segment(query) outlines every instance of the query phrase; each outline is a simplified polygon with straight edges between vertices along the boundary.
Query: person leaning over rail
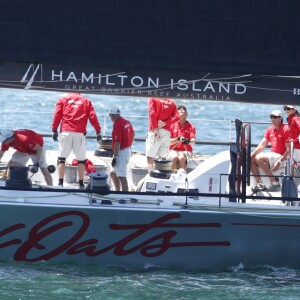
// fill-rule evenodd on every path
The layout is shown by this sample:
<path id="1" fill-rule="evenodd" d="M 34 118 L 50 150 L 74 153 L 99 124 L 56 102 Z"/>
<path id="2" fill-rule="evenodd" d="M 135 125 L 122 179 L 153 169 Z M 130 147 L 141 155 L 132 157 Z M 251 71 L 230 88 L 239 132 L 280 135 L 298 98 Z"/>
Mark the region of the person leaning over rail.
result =
<path id="1" fill-rule="evenodd" d="M 116 191 L 120 191 L 122 187 L 122 191 L 128 191 L 127 172 L 127 167 L 129 160 L 131 156 L 131 147 L 133 143 L 134 137 L 134 131 L 132 126 L 130 122 L 121 117 L 121 110 L 117 107 L 112 107 L 109 112 L 109 115 L 113 123 L 112 138 L 112 143 L 113 157 L 111 165 L 112 165 L 112 169 L 110 175 L 114 185 Z"/>
<path id="2" fill-rule="evenodd" d="M 46 159 L 46 151 L 44 147 L 44 141 L 42 135 L 39 134 L 31 130 L 25 129 L 12 130 L 10 129 L 2 129 L 0 135 L 0 142 L 2 142 L 0 153 L 0 161 L 3 156 L 5 151 L 7 151 L 10 147 L 16 150 L 13 154 L 8 164 L 8 171 L 10 166 L 26 166 L 29 159 L 31 159 L 37 172 L 39 167 L 43 175 L 47 184 L 52 186 L 53 184 L 52 178 L 47 168 Z"/>
<path id="3" fill-rule="evenodd" d="M 278 179 L 273 176 L 273 172 L 276 172 L 281 167 L 283 163 L 287 158 L 290 153 L 290 144 L 289 142 L 290 138 L 288 126 L 283 124 L 282 113 L 278 110 L 273 110 L 270 115 L 270 118 L 272 122 L 272 126 L 268 127 L 265 133 L 263 138 L 259 144 L 256 148 L 251 154 L 251 171 L 256 181 L 256 186 L 251 190 L 254 192 L 262 191 L 265 190 L 269 192 L 275 192 L 281 189 Z M 262 182 L 261 177 L 259 173 L 259 167 L 270 178 L 271 184 L 267 189 Z M 271 151 L 268 153 L 264 153 L 262 152 L 270 142 L 271 146 Z"/>
<path id="4" fill-rule="evenodd" d="M 293 158 L 294 162 L 296 162 L 297 166 L 300 166 L 300 115 L 295 106 L 291 105 L 285 105 L 284 107 L 285 113 L 286 111 L 288 126 L 289 124 L 290 137 L 293 142 L 293 148 L 294 146 L 293 153 Z"/>
<path id="5" fill-rule="evenodd" d="M 146 152 L 148 168 L 149 173 L 153 168 L 154 158 L 157 156 L 164 158 L 168 156 L 169 152 L 170 140 L 170 126 L 179 120 L 179 117 L 175 101 L 171 99 L 163 98 L 149 98 L 148 101 L 149 125 L 149 128 L 146 140 Z"/>
<path id="6" fill-rule="evenodd" d="M 95 130 L 97 142 L 101 142 L 101 127 L 93 106 L 90 100 L 84 97 L 79 93 L 69 93 L 58 100 L 52 122 L 53 140 L 59 143 L 58 158 L 57 164 L 58 166 L 59 181 L 58 185 L 63 187 L 63 181 L 65 173 L 65 165 L 66 159 L 70 154 L 72 149 L 78 162 L 77 166 L 79 182 L 79 188 L 84 189 L 85 187 L 83 182 L 86 162 L 86 143 L 85 139 L 87 123 L 88 119 Z M 60 135 L 57 130 L 60 124 Z"/>
<path id="7" fill-rule="evenodd" d="M 169 157 L 172 161 L 172 169 L 183 168 L 187 173 L 187 164 L 192 154 L 193 150 L 192 145 L 194 145 L 196 141 L 196 129 L 187 119 L 188 114 L 186 106 L 180 103 L 177 107 L 180 119 L 179 121 L 171 125 L 170 129 L 171 135 L 171 143 Z"/>

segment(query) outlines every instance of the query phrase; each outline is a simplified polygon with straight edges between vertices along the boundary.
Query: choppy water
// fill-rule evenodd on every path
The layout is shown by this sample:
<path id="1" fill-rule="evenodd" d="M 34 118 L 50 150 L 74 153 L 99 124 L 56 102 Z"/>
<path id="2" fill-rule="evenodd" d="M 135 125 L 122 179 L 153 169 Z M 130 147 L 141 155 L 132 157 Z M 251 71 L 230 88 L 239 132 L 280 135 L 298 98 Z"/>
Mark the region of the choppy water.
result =
<path id="1" fill-rule="evenodd" d="M 300 299 L 300 271 L 296 270 L 266 266 L 250 270 L 246 270 L 241 266 L 230 269 L 225 272 L 217 273 L 183 272 L 167 270 L 155 270 L 129 271 L 111 268 L 105 269 L 98 266 L 84 266 L 69 264 L 51 264 L 47 263 L 27 264 L 0 261 L 0 299 L 174 299 L 268 299 L 272 300 L 283 299 Z M 181 100 L 176 103 L 184 103 L 188 108 L 190 121 L 197 127 L 197 140 L 225 141 L 230 141 L 229 128 L 230 121 L 238 118 L 244 121 L 269 122 L 269 113 L 274 109 L 281 109 L 277 106 Z M 1 123 L 0 128 L 25 128 L 32 129 L 45 134 L 51 134 L 51 120 L 55 105 L 60 93 L 9 90 L 3 89 L 0 92 L 0 107 Z M 112 127 L 109 118 L 105 119 L 110 107 L 116 105 L 121 107 L 123 115 L 132 122 L 136 132 L 136 137 L 145 138 L 147 130 L 147 98 L 128 98 L 90 95 L 100 120 L 104 134 L 110 135 Z M 227 147 L 209 147 L 198 145 L 194 152 L 205 154 L 213 154 Z M 264 129 L 267 125 L 252 126 L 252 140 L 257 143 L 261 139 Z M 47 149 L 56 149 L 56 144 L 50 139 L 46 139 L 46 145 Z M 136 143 L 133 150 L 144 151 L 144 143 Z M 90 141 L 88 145 L 89 150 L 94 150 L 96 146 L 96 141 Z M 94 135 L 93 129 L 89 126 L 88 135 Z"/>
<path id="2" fill-rule="evenodd" d="M 0 299 L 7 299 L 95 299 L 128 299 L 132 300 L 139 299 L 151 300 L 160 299 L 203 299 L 207 300 L 214 299 L 233 300 L 238 299 L 291 300 L 300 299 L 300 272 L 295 270 L 282 268 L 274 268 L 266 266 L 251 270 L 244 270 L 240 268 L 234 268 L 225 272 L 217 273 L 183 272 L 164 270 L 129 271 L 116 269 L 102 269 L 96 266 L 84 266 L 61 264 L 56 265 L 45 263 L 30 265 L 18 263 L 4 263 L 0 263 Z"/>

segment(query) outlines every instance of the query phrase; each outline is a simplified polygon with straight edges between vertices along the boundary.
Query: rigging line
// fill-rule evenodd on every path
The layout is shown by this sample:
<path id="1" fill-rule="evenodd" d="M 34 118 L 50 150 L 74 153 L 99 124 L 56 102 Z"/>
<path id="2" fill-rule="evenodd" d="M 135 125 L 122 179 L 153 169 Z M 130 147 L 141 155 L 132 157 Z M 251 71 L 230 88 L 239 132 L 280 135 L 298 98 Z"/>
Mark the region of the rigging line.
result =
<path id="1" fill-rule="evenodd" d="M 190 80 L 171 84 L 160 85 L 157 87 L 169 87 L 174 86 L 176 87 L 183 84 L 191 84 L 194 82 L 207 81 L 209 81 L 204 79 L 211 73 L 208 73 L 199 79 L 194 79 Z M 148 89 L 153 87 L 133 87 L 129 88 L 117 87 L 119 88 L 111 87 L 104 87 L 102 88 L 111 89 L 121 89 L 126 91 L 127 90 L 135 90 Z M 48 83 L 60 83 L 67 82 L 71 84 L 74 83 L 76 83 L 81 80 L 80 79 L 77 81 L 60 81 L 56 80 L 50 81 L 37 81 L 35 82 Z M 21 82 L 19 81 L 1 81 L 0 79 L 0 83 L 4 82 L 3 85 L 7 82 Z M 31 88 L 40 88 L 40 86 L 31 85 Z M 103 89 L 93 89 L 93 91 L 100 91 Z M 50 88 L 46 88 L 45 86 L 45 89 L 52 89 Z M 23 88 L 23 85 L 19 85 L 22 86 Z M 10 85 L 8 84 L 6 84 L 6 85 Z M 123 73 L 118 73 L 121 74 Z"/>
<path id="2" fill-rule="evenodd" d="M 195 82 L 206 81 L 204 82 L 210 81 L 214 82 L 214 81 L 205 79 L 210 73 L 208 73 L 199 79 L 197 79 L 186 81 L 171 84 L 159 85 L 156 89 L 152 89 L 154 87 L 139 87 L 123 88 L 103 87 L 103 88 L 108 89 L 122 90 L 126 91 L 133 90 L 144 90 L 147 92 L 158 91 L 167 89 L 170 87 L 175 87 L 179 86 L 183 84 L 187 84 L 187 85 L 191 84 Z M 68 82 L 66 81 L 42 81 L 42 83 L 52 82 L 56 83 L 63 82 Z M 97 91 L 103 92 L 102 88 L 101 89 L 93 89 L 89 92 L 99 92 Z M 38 89 L 42 88 L 39 86 L 31 85 L 30 89 L 31 88 Z M 54 88 L 49 88 L 45 87 L 42 89 L 51 90 Z M 15 85 L 3 84 L 4 85 L 10 86 L 14 86 Z M 227 82 L 223 82 L 226 84 L 232 84 L 228 82 Z M 19 86 L 23 87 L 23 84 Z M 220 83 L 221 82 L 215 81 L 218 83 Z M 165 88 L 162 87 L 167 87 Z"/>
<path id="3" fill-rule="evenodd" d="M 195 82 L 203 80 L 206 81 L 212 81 L 212 82 L 216 81 L 216 82 L 224 80 L 235 79 L 252 76 L 252 74 L 249 74 L 238 76 L 229 77 L 221 78 L 206 79 L 206 77 L 210 75 L 210 73 L 205 74 L 201 79 L 197 79 L 186 81 L 189 82 L 195 81 Z M 102 78 L 115 76 L 119 75 L 126 74 L 126 72 L 118 72 L 120 73 L 109 74 L 98 76 L 93 77 L 93 79 L 97 79 Z M 34 80 L 37 82 L 51 83 L 64 82 L 70 82 L 70 80 Z M 0 82 L 9 83 L 16 83 L 21 81 L 17 80 L 19 81 L 11 80 L 0 80 Z M 77 79 L 76 81 L 74 79 L 74 82 L 82 82 L 85 81 L 81 79 Z M 24 80 L 23 83 L 27 83 L 30 81 L 28 80 Z M 229 82 L 224 82 L 227 83 Z"/>
<path id="4" fill-rule="evenodd" d="M 120 73 L 108 74 L 101 76 L 96 76 L 92 78 L 95 79 L 96 79 L 108 77 L 120 75 L 126 73 L 124 72 L 118 72 Z M 55 83 L 60 82 L 69 82 L 71 81 L 63 80 L 47 80 L 49 81 L 41 80 L 35 80 L 35 82 L 43 82 L 47 83 L 51 82 Z M 14 81 L 16 80 L 0 80 L 0 84 L 2 82 L 6 82 L 10 83 L 10 82 L 14 83 L 20 82 L 20 80 Z M 84 81 L 81 79 L 77 79 L 77 81 L 74 80 L 74 82 L 79 82 Z M 31 80 L 24 80 L 23 83 L 27 83 Z"/>
<path id="5" fill-rule="evenodd" d="M 115 88 L 115 90 L 133 91 L 137 90 L 142 92 L 140 93 L 152 92 L 166 90 L 168 90 L 170 86 L 176 87 L 182 84 L 190 84 L 195 81 L 190 82 L 186 81 L 188 82 L 184 82 L 176 84 L 170 85 L 172 84 L 162 85 L 159 87 L 167 86 L 164 88 L 149 89 L 149 87 L 131 88 Z M 245 86 L 246 88 L 262 90 L 266 90 L 282 92 L 288 92 L 293 93 L 293 89 L 289 90 L 275 89 L 259 87 Z M 93 90 L 89 90 L 89 92 L 100 92 L 103 90 L 101 89 L 91 89 Z M 112 89 L 113 91 L 113 88 L 104 88 L 108 90 Z M 114 93 L 122 93 L 120 92 L 114 91 L 116 92 Z M 204 91 L 196 91 L 199 92 L 206 92 Z M 230 83 L 228 84 L 232 84 L 234 83 Z M 227 94 L 230 95 L 230 93 Z"/>
<path id="6" fill-rule="evenodd" d="M 122 94 L 121 90 L 125 92 L 135 90 L 139 90 L 148 89 L 151 87 L 123 88 L 118 88 L 104 87 L 100 89 L 88 89 L 89 93 L 104 93 L 103 89 L 108 90 L 114 90 L 114 93 L 118 94 Z M 54 88 L 41 86 L 31 85 L 29 89 L 28 87 L 27 89 L 55 91 L 74 91 L 79 90 L 77 89 L 67 89 L 63 87 Z M 25 89 L 27 87 L 24 85 L 20 84 L 18 85 L 16 84 L 0 83 L 0 88 L 1 86 L 10 87 L 21 88 Z M 150 92 L 168 89 L 171 85 L 172 84 L 168 84 L 166 88 L 162 89 L 145 90 L 144 92 Z M 175 87 L 180 84 L 173 84 Z M 86 90 L 81 90 L 79 89 L 80 91 L 84 91 Z M 187 84 L 187 82 L 184 83 Z"/>
<path id="7" fill-rule="evenodd" d="M 292 88 L 291 90 L 275 89 L 270 88 L 258 87 L 246 86 L 246 88 L 252 89 L 267 90 L 273 91 L 284 92 L 289 92 L 293 93 L 293 92 Z"/>
<path id="8" fill-rule="evenodd" d="M 186 81 L 175 83 L 159 85 L 157 87 L 155 90 L 147 90 L 153 88 L 156 86 L 150 87 L 126 87 L 128 88 L 122 87 L 117 87 L 119 88 L 113 87 L 104 87 L 102 88 L 109 89 L 114 89 L 127 91 L 128 90 L 146 90 L 146 92 L 148 91 L 163 90 L 157 88 L 162 88 L 166 87 L 167 88 L 171 87 L 175 87 L 179 86 L 183 84 L 191 84 L 194 82 L 199 82 L 203 80 L 201 77 L 201 79 L 197 79 Z M 93 89 L 93 91 L 100 91 L 103 89 Z M 206 76 L 205 74 L 204 78 Z"/>
<path id="9" fill-rule="evenodd" d="M 201 81 L 201 79 L 197 80 L 194 80 L 190 82 L 189 81 L 173 84 L 160 85 L 161 87 L 163 86 L 167 86 L 164 88 L 149 89 L 149 87 L 126 88 L 103 88 L 107 90 L 115 90 L 114 93 L 117 94 L 122 94 L 121 89 L 125 92 L 129 91 L 133 91 L 137 90 L 143 92 L 141 93 L 160 91 L 164 90 L 168 90 L 171 86 L 176 87 L 182 84 L 190 84 L 193 82 Z M 39 86 L 32 86 L 28 89 L 36 90 L 55 91 L 75 91 L 78 89 L 72 90 L 61 87 L 62 88 L 54 88 Z M 265 90 L 282 92 L 286 92 L 293 93 L 293 90 L 289 90 L 275 89 L 259 87 L 247 86 L 245 87 L 251 89 Z M 0 87 L 3 86 L 19 88 L 24 88 L 25 90 L 26 86 L 19 84 L 20 85 L 8 84 L 0 83 Z M 101 89 L 89 89 L 88 92 L 91 93 L 104 93 L 106 92 Z M 86 90 L 79 90 L 84 92 Z M 117 91 L 120 90 L 120 92 Z M 228 83 L 231 84 L 233 83 Z"/>
<path id="10" fill-rule="evenodd" d="M 253 81 L 231 81 L 233 82 L 229 81 L 227 82 L 225 81 L 221 81 L 220 79 L 220 81 L 212 79 L 213 80 L 204 80 L 202 81 L 209 82 L 217 83 L 221 84 L 219 83 L 223 84 L 221 83 L 226 84 L 242 84 L 249 83 L 253 83 Z"/>
<path id="11" fill-rule="evenodd" d="M 284 78 L 299 79 L 300 77 L 300 76 L 293 76 L 277 75 L 260 75 L 258 76 L 269 78 L 274 78 L 272 77 L 279 78 Z"/>
<path id="12" fill-rule="evenodd" d="M 216 81 L 220 80 L 218 81 L 224 80 L 235 79 L 235 78 L 237 79 L 247 77 L 254 76 L 251 74 L 246 74 L 244 75 L 236 76 L 220 78 L 215 78 L 211 80 L 212 79 L 205 79 L 211 81 L 216 80 Z"/>
<path id="13" fill-rule="evenodd" d="M 153 87 L 140 87 L 122 88 L 117 88 L 103 87 L 103 88 L 101 89 L 95 89 L 91 90 L 91 92 L 104 91 L 102 89 L 104 88 L 109 90 L 111 89 L 129 91 L 136 90 L 140 91 L 142 90 L 146 90 L 141 92 L 149 92 L 165 90 L 170 88 L 171 87 L 175 87 L 179 86 L 183 84 L 191 84 L 195 82 L 199 82 L 204 80 L 203 79 L 211 73 L 207 73 L 207 74 L 202 77 L 203 78 L 193 80 L 175 83 L 171 84 L 160 85 L 157 87 L 166 87 L 164 88 L 160 88 L 152 89 Z M 150 88 L 151 88 L 151 90 L 149 90 Z"/>
<path id="14" fill-rule="evenodd" d="M 22 84 L 18 84 L 17 86 L 17 84 L 13 84 L 3 83 L 0 82 L 0 88 L 2 86 L 15 87 L 20 88 L 20 87 L 24 89 L 26 88 L 26 85 Z M 33 86 L 29 87 L 32 88 L 32 87 Z M 44 87 L 39 87 L 42 88 Z"/>

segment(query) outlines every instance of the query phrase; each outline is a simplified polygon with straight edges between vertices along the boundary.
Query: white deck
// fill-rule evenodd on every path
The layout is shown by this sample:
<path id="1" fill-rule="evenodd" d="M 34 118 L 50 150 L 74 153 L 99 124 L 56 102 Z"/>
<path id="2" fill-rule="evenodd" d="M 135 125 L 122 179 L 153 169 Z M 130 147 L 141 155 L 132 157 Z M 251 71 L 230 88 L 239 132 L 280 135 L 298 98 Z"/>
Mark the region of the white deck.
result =
<path id="1" fill-rule="evenodd" d="M 51 193 L 51 197 L 48 198 L 44 192 L 30 191 L 26 192 L 14 191 L 13 195 L 10 190 L 1 190 L 0 201 L 17 202 L 58 204 L 75 205 L 90 205 L 90 196 L 87 194 L 69 192 L 68 189 L 77 189 L 78 185 L 77 176 L 77 168 L 70 165 L 75 156 L 71 154 L 67 161 L 67 172 L 65 177 L 64 186 L 66 191 L 62 193 Z M 246 206 L 250 209 L 274 209 L 295 210 L 297 207 L 289 207 L 281 201 L 277 200 L 269 200 L 264 199 L 265 193 L 259 193 L 260 199 L 247 199 L 246 204 L 240 203 L 230 203 L 226 197 L 221 200 L 217 197 L 188 197 L 188 205 L 195 209 L 220 208 L 235 209 L 239 208 L 242 209 Z M 146 206 L 161 208 L 166 207 L 172 208 L 179 207 L 185 203 L 186 197 L 171 196 L 165 197 L 161 196 L 135 195 L 134 193 L 129 195 L 124 195 L 113 194 L 97 198 L 94 205 L 101 204 L 102 200 L 111 200 L 113 205 L 137 207 Z M 137 182 L 147 174 L 147 164 L 145 155 L 138 153 L 134 153 L 130 161 L 128 169 L 128 180 L 131 191 L 135 191 Z M 93 152 L 89 150 L 87 158 L 92 161 L 98 171 L 105 172 L 109 175 L 111 161 L 111 157 L 103 157 L 95 156 Z M 36 174 L 29 173 L 29 177 L 32 181 L 33 187 L 37 188 L 42 187 L 46 188 L 43 176 L 40 171 Z M 57 151 L 47 151 L 47 164 L 52 164 L 56 166 L 57 156 Z M 14 150 L 8 150 L 2 158 L 1 166 L 6 166 Z M 189 163 L 196 164 L 201 164 L 208 158 L 199 156 Z M 57 188 L 58 177 L 56 171 L 52 176 L 54 184 L 53 188 Z M 272 193 L 272 197 L 280 197 L 282 192 Z M 0 181 L 0 186 L 5 187 L 5 182 L 2 178 Z M 247 195 L 251 195 L 251 187 L 247 187 Z M 85 183 L 89 183 L 89 178 L 86 173 L 85 179 Z M 126 200 L 123 203 L 119 204 L 119 200 Z M 108 176 L 108 184 L 110 184 L 109 176 Z M 69 176 L 69 182 L 65 179 Z M 131 199 L 137 199 L 136 203 Z M 114 189 L 110 187 L 111 191 Z"/>

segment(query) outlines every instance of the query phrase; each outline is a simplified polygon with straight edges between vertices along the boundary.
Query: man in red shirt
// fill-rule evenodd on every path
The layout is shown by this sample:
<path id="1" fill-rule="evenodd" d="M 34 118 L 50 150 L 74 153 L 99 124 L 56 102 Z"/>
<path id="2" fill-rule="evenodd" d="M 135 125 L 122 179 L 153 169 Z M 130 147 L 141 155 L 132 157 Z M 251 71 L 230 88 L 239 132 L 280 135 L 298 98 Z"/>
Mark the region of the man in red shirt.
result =
<path id="1" fill-rule="evenodd" d="M 289 128 L 291 140 L 293 143 L 293 159 L 295 163 L 296 163 L 298 167 L 300 164 L 300 115 L 298 111 L 295 106 L 291 105 L 285 105 L 284 108 L 285 112 L 286 112 Z"/>
<path id="2" fill-rule="evenodd" d="M 8 171 L 10 166 L 16 166 L 21 165 L 25 166 L 30 158 L 37 169 L 40 167 L 42 173 L 46 181 L 47 185 L 53 185 L 52 178 L 47 168 L 46 159 L 46 151 L 44 145 L 43 137 L 39 134 L 31 130 L 24 129 L 14 130 L 6 129 L 2 129 L 0 137 L 0 142 L 2 142 L 0 153 L 0 161 L 3 156 L 5 151 L 7 151 L 10 147 L 16 150 L 13 154 L 11 159 L 8 164 Z"/>
<path id="3" fill-rule="evenodd" d="M 264 136 L 261 142 L 251 154 L 251 171 L 256 181 L 256 186 L 252 189 L 254 193 L 255 192 L 265 190 L 269 192 L 275 192 L 280 190 L 280 185 L 277 178 L 273 177 L 273 172 L 276 172 L 287 158 L 290 153 L 290 144 L 289 142 L 290 138 L 288 126 L 283 124 L 282 113 L 278 110 L 273 110 L 270 115 L 270 117 L 272 124 L 265 132 Z M 262 183 L 261 178 L 259 174 L 259 168 L 261 168 L 264 172 L 270 179 L 271 185 L 267 189 Z M 271 152 L 267 153 L 262 152 L 270 142 L 271 146 Z"/>
<path id="4" fill-rule="evenodd" d="M 196 133 L 196 129 L 187 119 L 188 113 L 185 105 L 181 104 L 177 106 L 177 108 L 179 114 L 180 120 L 174 124 L 170 126 L 171 138 L 171 143 L 169 156 L 172 161 L 172 169 L 183 168 L 187 173 L 187 164 L 191 156 L 193 151 L 192 147 L 195 143 Z"/>
<path id="5" fill-rule="evenodd" d="M 101 139 L 101 128 L 95 111 L 91 101 L 84 97 L 79 93 L 70 93 L 58 100 L 54 114 L 52 123 L 53 139 L 59 142 L 58 159 L 59 186 L 63 186 L 63 180 L 65 172 L 65 163 L 66 159 L 70 154 L 72 149 L 78 162 L 77 169 L 78 167 L 79 188 L 85 188 L 83 181 L 85 169 L 86 157 L 85 137 L 86 133 L 87 121 L 89 120 L 96 132 L 98 143 Z M 60 134 L 58 135 L 58 128 L 60 124 Z"/>
<path id="6" fill-rule="evenodd" d="M 133 143 L 134 137 L 134 131 L 132 126 L 130 122 L 121 117 L 121 113 L 119 107 L 114 107 L 109 110 L 109 115 L 113 123 L 112 138 L 113 159 L 112 160 L 112 169 L 110 175 L 114 185 L 116 191 L 120 191 L 122 186 L 122 191 L 128 191 L 128 184 L 126 176 L 127 174 L 127 167 L 129 160 L 131 156 L 131 147 Z"/>
<path id="7" fill-rule="evenodd" d="M 149 122 L 149 130 L 147 135 L 146 144 L 146 152 L 148 167 L 148 172 L 153 168 L 154 158 L 157 156 L 164 158 L 168 156 L 169 152 L 170 140 L 170 129 L 171 125 L 178 121 L 179 117 L 175 102 L 171 99 L 163 98 L 149 98 L 148 102 Z"/>

